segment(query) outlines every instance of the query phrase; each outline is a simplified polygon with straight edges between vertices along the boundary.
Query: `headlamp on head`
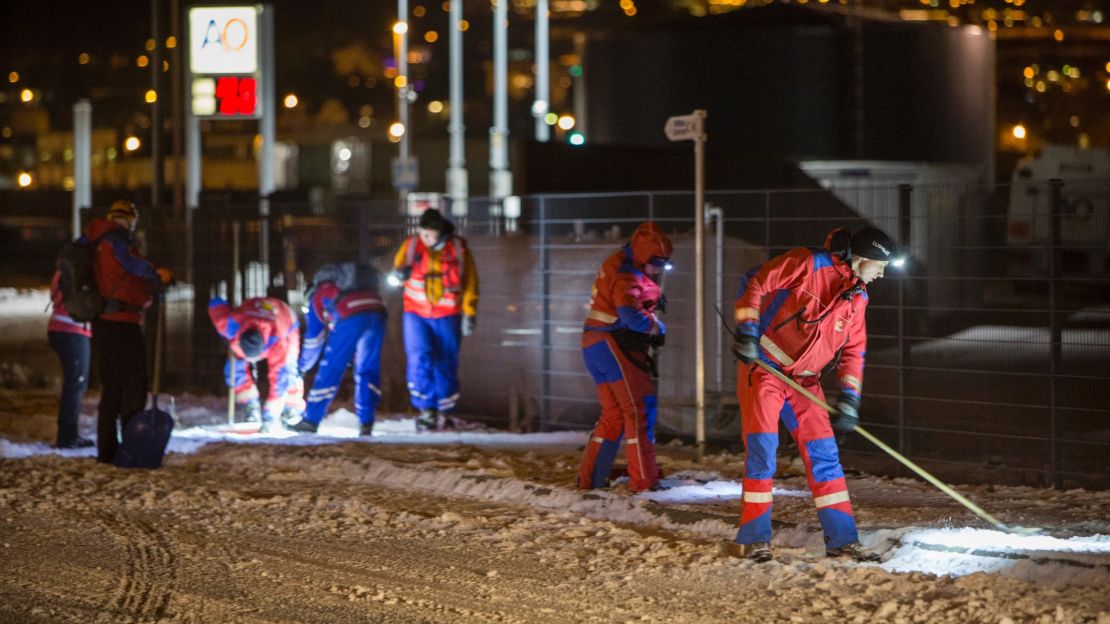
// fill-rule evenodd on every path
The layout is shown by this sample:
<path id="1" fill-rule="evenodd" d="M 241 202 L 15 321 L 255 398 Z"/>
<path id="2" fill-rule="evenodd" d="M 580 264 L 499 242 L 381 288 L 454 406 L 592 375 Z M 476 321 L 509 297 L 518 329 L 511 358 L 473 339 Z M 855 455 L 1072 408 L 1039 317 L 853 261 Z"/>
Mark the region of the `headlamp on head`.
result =
<path id="1" fill-rule="evenodd" d="M 668 258 L 655 256 L 650 259 L 647 263 L 653 266 L 666 271 L 670 271 L 673 267 L 673 265 Z"/>

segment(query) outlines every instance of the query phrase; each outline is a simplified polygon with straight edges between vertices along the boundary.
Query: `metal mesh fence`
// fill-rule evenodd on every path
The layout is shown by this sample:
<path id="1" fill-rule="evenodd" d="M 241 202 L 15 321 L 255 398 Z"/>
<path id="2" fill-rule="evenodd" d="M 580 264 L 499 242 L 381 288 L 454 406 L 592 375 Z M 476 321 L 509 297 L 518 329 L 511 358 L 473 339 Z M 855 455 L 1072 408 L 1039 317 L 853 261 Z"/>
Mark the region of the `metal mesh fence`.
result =
<path id="1" fill-rule="evenodd" d="M 738 282 L 744 271 L 794 246 L 821 246 L 829 229 L 873 225 L 891 234 L 908 254 L 908 266 L 869 286 L 869 337 L 862 423 L 910 457 L 961 472 L 974 465 L 1019 482 L 1110 486 L 1110 371 L 1110 179 L 1097 182 L 1001 185 L 853 186 L 794 191 L 722 191 L 706 193 L 706 341 L 707 433 L 710 441 L 739 443 L 736 370 L 716 309 L 730 320 Z M 474 198 L 455 219 L 476 260 L 481 280 L 479 328 L 464 344 L 461 357 L 462 411 L 522 430 L 589 429 L 598 414 L 593 384 L 582 363 L 578 343 L 596 267 L 644 220 L 655 220 L 673 237 L 675 269 L 666 276 L 668 340 L 659 363 L 660 433 L 690 437 L 695 428 L 694 199 L 689 192 L 524 196 L 518 215 L 505 215 L 498 204 Z M 403 217 L 396 202 L 350 198 L 324 210 L 305 203 L 274 203 L 266 220 L 258 218 L 258 206 L 210 202 L 193 216 L 190 269 L 195 295 L 186 322 L 171 326 L 170 340 L 190 351 L 189 369 L 169 377 L 191 386 L 219 392 L 225 352 L 205 314 L 208 295 L 254 296 L 272 290 L 297 305 L 312 272 L 325 262 L 360 259 L 388 271 L 394 252 L 415 223 Z M 385 407 L 406 409 L 400 292 L 385 290 L 391 318 L 383 356 Z M 848 452 L 869 453 L 865 442 L 850 436 L 842 447 Z"/>

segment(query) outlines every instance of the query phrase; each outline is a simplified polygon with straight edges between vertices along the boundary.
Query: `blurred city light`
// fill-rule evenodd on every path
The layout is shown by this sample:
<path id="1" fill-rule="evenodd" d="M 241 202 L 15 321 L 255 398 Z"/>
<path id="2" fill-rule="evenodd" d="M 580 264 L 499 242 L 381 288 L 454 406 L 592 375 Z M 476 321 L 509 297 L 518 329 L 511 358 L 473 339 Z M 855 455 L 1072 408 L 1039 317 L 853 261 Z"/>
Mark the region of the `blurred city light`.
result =
<path id="1" fill-rule="evenodd" d="M 425 41 L 429 43 L 435 43 L 439 37 L 437 31 L 427 31 L 424 36 Z"/>
<path id="2" fill-rule="evenodd" d="M 402 35 L 408 32 L 408 26 L 407 22 L 400 21 L 395 23 L 393 27 L 393 32 L 398 35 Z"/>
<path id="3" fill-rule="evenodd" d="M 33 183 L 33 179 L 31 174 L 27 172 L 21 172 L 17 178 L 17 183 L 20 188 L 25 188 L 29 187 Z"/>
<path id="4" fill-rule="evenodd" d="M 459 22 L 459 30 L 464 32 L 468 30 L 469 28 L 469 21 L 464 19 Z"/>
<path id="5" fill-rule="evenodd" d="M 25 103 L 31 102 L 34 98 L 34 94 L 32 90 L 24 88 L 20 93 L 20 100 Z"/>
<path id="6" fill-rule="evenodd" d="M 15 71 L 11 71 L 8 75 L 8 79 L 10 83 L 14 83 L 18 82 L 20 78 L 20 74 Z M 1110 66 L 1110 63 L 1107 64 Z"/>
<path id="7" fill-rule="evenodd" d="M 143 68 L 147 67 L 149 63 L 149 58 L 145 55 L 141 55 L 137 58 L 136 63 L 138 67 Z"/>
<path id="8" fill-rule="evenodd" d="M 84 65 L 88 64 L 90 61 L 90 55 L 84 52 L 79 55 L 78 60 L 79 64 Z"/>
<path id="9" fill-rule="evenodd" d="M 568 143 L 575 146 L 580 146 L 585 144 L 585 139 L 584 135 L 578 132 L 573 132 L 568 135 Z"/>
<path id="10" fill-rule="evenodd" d="M 558 127 L 563 130 L 569 130 L 574 127 L 575 123 L 574 117 L 570 115 L 564 115 L 559 117 L 557 123 Z"/>
<path id="11" fill-rule="evenodd" d="M 172 35 L 166 38 L 165 47 L 168 49 L 172 49 L 176 48 L 177 42 L 176 37 Z"/>
<path id="12" fill-rule="evenodd" d="M 394 138 L 399 139 L 405 134 L 405 126 L 400 122 L 393 122 L 390 126 L 388 132 L 390 136 Z"/>
<path id="13" fill-rule="evenodd" d="M 147 90 L 145 94 L 145 101 L 148 103 L 154 103 L 158 100 L 157 92 L 153 90 Z"/>
<path id="14" fill-rule="evenodd" d="M 139 138 L 135 136 L 130 136 L 125 139 L 124 144 L 125 150 L 130 151 L 134 151 L 138 149 L 141 145 Z"/>
<path id="15" fill-rule="evenodd" d="M 548 125 L 553 126 L 557 123 L 559 118 L 557 114 L 552 112 L 548 112 L 544 117 L 544 122 Z"/>
<path id="16" fill-rule="evenodd" d="M 444 109 L 444 105 L 442 101 L 434 100 L 429 102 L 427 108 L 430 113 L 437 114 L 442 113 Z"/>
<path id="17" fill-rule="evenodd" d="M 402 89 L 406 87 L 408 83 L 407 77 L 402 75 L 398 75 L 394 80 L 395 85 L 397 89 Z"/>
<path id="18" fill-rule="evenodd" d="M 284 106 L 290 109 L 294 108 L 298 105 L 299 101 L 298 97 L 294 94 L 290 93 L 291 94 L 286 95 L 283 101 Z"/>
<path id="19" fill-rule="evenodd" d="M 1018 139 L 1022 139 L 1026 138 L 1027 132 L 1023 124 L 1018 124 L 1013 127 L 1012 132 L 1013 136 Z"/>

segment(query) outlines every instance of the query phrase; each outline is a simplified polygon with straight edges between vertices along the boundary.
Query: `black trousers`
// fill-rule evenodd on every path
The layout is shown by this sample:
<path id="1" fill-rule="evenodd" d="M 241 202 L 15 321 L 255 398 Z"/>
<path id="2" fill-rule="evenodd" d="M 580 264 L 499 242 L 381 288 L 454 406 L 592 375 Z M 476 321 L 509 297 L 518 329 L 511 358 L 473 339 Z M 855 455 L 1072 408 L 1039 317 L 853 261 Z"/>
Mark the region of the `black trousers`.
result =
<path id="1" fill-rule="evenodd" d="M 135 323 L 97 319 L 92 322 L 92 345 L 101 380 L 101 395 L 98 411 L 97 460 L 106 463 L 113 463 L 119 444 L 117 425 L 125 427 L 129 418 L 145 408 L 147 387 L 147 372 L 146 349 L 141 326 Z"/>

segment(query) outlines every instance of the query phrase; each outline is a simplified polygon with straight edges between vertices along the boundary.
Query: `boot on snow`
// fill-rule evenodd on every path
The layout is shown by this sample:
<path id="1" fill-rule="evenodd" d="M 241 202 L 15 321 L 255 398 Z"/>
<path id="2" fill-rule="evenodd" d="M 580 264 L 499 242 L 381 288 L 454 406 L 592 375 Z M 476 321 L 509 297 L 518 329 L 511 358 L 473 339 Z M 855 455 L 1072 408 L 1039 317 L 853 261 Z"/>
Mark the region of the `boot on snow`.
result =
<path id="1" fill-rule="evenodd" d="M 773 560 L 773 554 L 769 544 L 765 542 L 758 542 L 746 545 L 745 552 L 745 557 L 757 563 L 765 563 Z"/>
<path id="2" fill-rule="evenodd" d="M 422 409 L 416 420 L 416 430 L 419 432 L 424 432 L 436 430 L 438 422 L 438 413 L 437 409 L 428 408 Z"/>
<path id="3" fill-rule="evenodd" d="M 318 429 L 318 423 L 314 423 L 302 418 L 285 425 L 289 430 L 301 433 L 316 433 Z"/>
<path id="4" fill-rule="evenodd" d="M 60 441 L 55 444 L 55 448 L 60 449 L 74 449 L 87 448 L 95 446 L 95 441 L 78 436 L 70 440 Z"/>
<path id="5" fill-rule="evenodd" d="M 359 436 L 362 437 L 372 437 L 373 423 L 363 423 L 360 425 Z"/>
<path id="6" fill-rule="evenodd" d="M 243 414 L 244 422 L 255 423 L 261 422 L 261 405 L 256 401 L 252 401 L 241 405 Z"/>
<path id="7" fill-rule="evenodd" d="M 826 549 L 826 556 L 832 558 L 848 558 L 858 562 L 876 562 L 880 561 L 880 554 L 865 550 L 859 542 L 853 542 L 834 549 Z"/>

